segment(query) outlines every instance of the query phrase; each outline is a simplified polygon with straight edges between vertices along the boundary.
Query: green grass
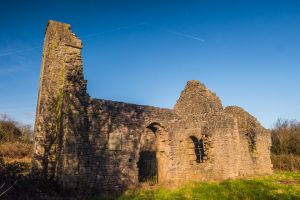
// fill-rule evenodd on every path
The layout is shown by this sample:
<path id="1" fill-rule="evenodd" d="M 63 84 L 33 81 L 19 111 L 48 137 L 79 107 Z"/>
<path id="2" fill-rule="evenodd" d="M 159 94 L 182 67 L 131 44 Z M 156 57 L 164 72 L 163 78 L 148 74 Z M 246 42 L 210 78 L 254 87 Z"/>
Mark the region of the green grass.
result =
<path id="1" fill-rule="evenodd" d="M 270 200 L 279 200 L 300 199 L 300 173 L 292 172 L 276 172 L 275 175 L 248 179 L 229 180 L 213 183 L 203 183 L 195 182 L 187 184 L 180 188 L 176 189 L 167 189 L 163 188 L 149 189 L 140 189 L 127 191 L 117 199 L 121 200 L 125 200 L 129 199 L 138 200 L 157 199 L 162 200 L 167 199 L 176 200 L 187 199 L 220 200 L 224 199 L 233 200 L 261 200 L 265 199 Z M 280 183 L 280 181 L 286 181 L 287 184 Z"/>

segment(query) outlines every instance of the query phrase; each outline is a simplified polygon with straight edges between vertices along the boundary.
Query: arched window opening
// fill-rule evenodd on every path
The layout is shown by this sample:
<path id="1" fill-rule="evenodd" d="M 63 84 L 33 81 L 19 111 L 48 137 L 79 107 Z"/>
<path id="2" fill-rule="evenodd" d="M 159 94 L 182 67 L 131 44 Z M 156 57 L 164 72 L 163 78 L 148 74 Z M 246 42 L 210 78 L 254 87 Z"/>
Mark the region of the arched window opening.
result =
<path id="1" fill-rule="evenodd" d="M 152 131 L 154 132 L 152 133 L 157 133 L 155 132 L 163 127 L 159 124 L 160 123 L 154 122 L 152 123 L 145 128 L 147 128 L 151 130 Z"/>
<path id="2" fill-rule="evenodd" d="M 199 140 L 194 136 L 189 137 L 192 139 L 194 145 L 194 149 L 196 157 L 196 161 L 197 163 L 201 163 L 203 162 L 205 157 L 205 153 L 204 149 L 203 140 L 201 139 Z"/>

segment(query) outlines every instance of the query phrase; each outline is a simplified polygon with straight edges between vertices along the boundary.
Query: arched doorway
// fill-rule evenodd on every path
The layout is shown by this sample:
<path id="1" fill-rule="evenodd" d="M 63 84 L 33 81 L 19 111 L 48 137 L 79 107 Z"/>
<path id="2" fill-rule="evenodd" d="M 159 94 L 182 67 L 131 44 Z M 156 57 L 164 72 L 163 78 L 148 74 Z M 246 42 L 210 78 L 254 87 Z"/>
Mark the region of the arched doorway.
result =
<path id="1" fill-rule="evenodd" d="M 157 135 L 162 128 L 160 124 L 158 123 L 152 123 L 148 126 L 147 126 L 144 132 L 141 137 L 140 143 L 140 147 L 139 160 L 137 164 L 138 170 L 138 181 L 141 183 L 147 183 L 151 185 L 156 184 L 158 181 L 158 167 L 159 161 L 157 153 L 158 148 L 157 141 Z"/>

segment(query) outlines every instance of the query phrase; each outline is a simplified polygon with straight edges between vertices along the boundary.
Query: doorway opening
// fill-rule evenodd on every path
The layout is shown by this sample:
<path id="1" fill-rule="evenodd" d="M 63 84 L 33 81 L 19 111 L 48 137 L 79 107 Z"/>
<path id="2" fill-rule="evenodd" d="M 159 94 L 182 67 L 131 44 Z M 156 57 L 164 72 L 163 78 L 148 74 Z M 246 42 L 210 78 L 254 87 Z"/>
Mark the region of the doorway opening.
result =
<path id="1" fill-rule="evenodd" d="M 158 174 L 157 163 L 156 152 L 154 151 L 141 151 L 140 154 L 140 158 L 138 164 L 137 162 L 138 170 L 138 178 L 140 183 L 147 183 L 151 185 L 153 185 L 157 183 L 158 181 Z"/>

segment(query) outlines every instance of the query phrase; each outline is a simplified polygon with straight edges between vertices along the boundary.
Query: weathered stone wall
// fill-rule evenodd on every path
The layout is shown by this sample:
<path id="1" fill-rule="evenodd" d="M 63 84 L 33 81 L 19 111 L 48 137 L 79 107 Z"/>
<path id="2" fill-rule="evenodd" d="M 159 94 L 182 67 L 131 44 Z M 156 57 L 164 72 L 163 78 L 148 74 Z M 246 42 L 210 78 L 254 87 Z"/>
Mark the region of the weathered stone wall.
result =
<path id="1" fill-rule="evenodd" d="M 167 109 L 162 109 L 149 106 L 144 106 L 110 101 L 93 99 L 89 108 L 89 120 L 90 124 L 89 135 L 89 143 L 93 148 L 92 159 L 90 164 L 93 177 L 96 177 L 91 185 L 95 188 L 102 189 L 108 189 L 124 187 L 135 186 L 138 184 L 138 172 L 137 163 L 139 160 L 139 155 L 140 149 L 162 151 L 163 148 L 167 148 L 160 143 L 168 142 L 167 139 L 162 139 L 162 137 L 168 137 L 168 135 L 162 135 L 157 131 L 154 132 L 150 130 L 150 126 L 154 126 L 156 124 L 167 129 L 176 121 L 177 116 L 173 114 L 171 110 Z M 116 150 L 108 148 L 110 136 L 116 133 L 121 133 L 121 148 Z"/>
<path id="2" fill-rule="evenodd" d="M 224 111 L 234 117 L 238 120 L 238 127 L 240 136 L 240 140 L 241 164 L 244 166 L 240 168 L 239 172 L 240 176 L 247 176 L 270 173 L 272 166 L 270 157 L 271 139 L 271 133 L 261 126 L 255 117 L 251 116 L 251 115 L 241 108 L 234 106 L 226 107 Z"/>
<path id="3" fill-rule="evenodd" d="M 88 192 L 100 192 L 104 190 L 118 190 L 136 186 L 140 184 L 138 163 L 143 159 L 142 153 L 149 154 L 153 153 L 157 160 L 158 184 L 170 186 L 176 186 L 191 180 L 220 180 L 242 176 L 247 176 L 272 173 L 272 166 L 270 160 L 270 133 L 259 124 L 255 118 L 240 108 L 234 107 L 228 107 L 224 109 L 219 98 L 198 81 L 189 81 L 173 109 L 166 109 L 90 98 L 86 91 L 86 82 L 83 76 L 81 56 L 81 42 L 70 30 L 70 26 L 62 23 L 49 21 L 45 36 L 42 66 L 35 129 L 35 142 L 32 173 L 57 180 L 65 188 Z"/>
<path id="4" fill-rule="evenodd" d="M 35 140 L 33 160 L 33 167 L 32 169 L 34 174 L 41 175 L 50 178 L 54 178 L 59 159 L 58 158 L 63 147 L 62 140 L 64 138 L 63 131 L 63 117 L 67 115 L 63 115 L 66 96 L 71 95 L 66 89 L 66 86 L 70 84 L 69 76 L 72 72 L 73 68 L 81 72 L 73 76 L 77 81 L 81 81 L 82 77 L 81 51 L 82 46 L 81 42 L 70 30 L 70 25 L 52 21 L 49 21 L 47 27 L 44 41 L 43 54 L 38 97 L 35 126 Z"/>

